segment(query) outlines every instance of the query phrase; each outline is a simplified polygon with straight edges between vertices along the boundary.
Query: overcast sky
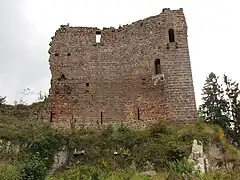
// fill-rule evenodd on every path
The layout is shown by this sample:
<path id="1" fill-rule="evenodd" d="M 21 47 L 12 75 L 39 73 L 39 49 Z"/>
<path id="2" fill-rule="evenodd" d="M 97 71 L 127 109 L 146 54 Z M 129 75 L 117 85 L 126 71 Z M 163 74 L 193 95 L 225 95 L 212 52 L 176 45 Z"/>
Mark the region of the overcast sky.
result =
<path id="1" fill-rule="evenodd" d="M 51 76 L 48 61 L 49 56 L 48 51 L 49 47 L 49 43 L 57 28 L 62 24 L 70 23 L 71 26 L 91 26 L 100 28 L 105 27 L 124 25 L 151 16 L 159 14 L 163 8 L 169 8 L 174 9 L 183 8 L 187 20 L 190 55 L 192 67 L 194 84 L 197 104 L 201 102 L 201 89 L 208 74 L 212 71 L 221 76 L 225 73 L 235 80 L 240 81 L 239 71 L 240 51 L 240 3 L 236 0 L 0 0 L 0 96 L 7 96 L 8 103 L 13 103 L 14 100 L 19 100 L 22 90 L 27 87 L 36 92 L 43 91 L 48 92 Z M 29 97 L 26 101 L 34 100 L 37 97 Z"/>

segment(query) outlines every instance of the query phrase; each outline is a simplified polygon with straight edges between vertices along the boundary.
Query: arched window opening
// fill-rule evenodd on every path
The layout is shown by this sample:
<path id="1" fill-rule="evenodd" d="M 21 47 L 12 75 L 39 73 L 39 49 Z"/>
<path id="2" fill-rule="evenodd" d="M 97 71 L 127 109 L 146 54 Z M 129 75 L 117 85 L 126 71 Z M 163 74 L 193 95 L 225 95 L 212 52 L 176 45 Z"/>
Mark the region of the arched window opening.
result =
<path id="1" fill-rule="evenodd" d="M 169 29 L 168 33 L 169 35 L 169 42 L 175 42 L 174 30 L 173 29 Z"/>
<path id="2" fill-rule="evenodd" d="M 156 59 L 155 62 L 155 74 L 161 74 L 162 73 L 161 70 L 161 66 L 160 59 Z"/>

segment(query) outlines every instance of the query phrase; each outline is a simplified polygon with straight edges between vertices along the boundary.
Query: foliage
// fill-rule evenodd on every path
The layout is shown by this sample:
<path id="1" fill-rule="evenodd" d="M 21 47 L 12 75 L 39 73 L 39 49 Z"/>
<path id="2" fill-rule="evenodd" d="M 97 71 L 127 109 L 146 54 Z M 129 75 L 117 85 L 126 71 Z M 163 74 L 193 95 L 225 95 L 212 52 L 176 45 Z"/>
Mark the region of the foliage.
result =
<path id="1" fill-rule="evenodd" d="M 0 96 L 0 105 L 2 105 L 6 103 L 6 96 L 4 97 Z"/>
<path id="2" fill-rule="evenodd" d="M 165 171 L 159 172 L 155 175 L 151 177 L 141 174 L 137 170 L 129 168 L 127 169 L 120 169 L 109 171 L 105 169 L 101 169 L 99 165 L 85 166 L 87 165 L 76 167 L 71 167 L 71 169 L 63 171 L 58 173 L 53 176 L 47 178 L 47 180 L 80 180 L 78 179 L 85 180 L 93 179 L 102 180 L 128 180 L 126 179 L 133 180 L 157 180 L 161 179 L 176 180 L 192 179 L 207 180 L 224 180 L 226 179 L 231 180 L 235 180 L 239 179 L 239 173 L 235 172 L 223 170 L 219 170 L 201 175 L 197 173 L 191 173 L 192 166 L 186 162 L 176 162 L 170 166 L 172 169 Z"/>
<path id="3" fill-rule="evenodd" d="M 44 179 L 51 168 L 53 161 L 54 153 L 58 152 L 61 147 L 66 147 L 69 157 L 67 164 L 51 179 L 146 179 L 154 179 L 142 175 L 139 172 L 154 170 L 158 172 L 174 172 L 175 176 L 182 177 L 182 174 L 189 174 L 191 167 L 187 165 L 184 159 L 189 156 L 193 139 L 201 140 L 207 148 L 210 143 L 218 139 L 220 127 L 216 125 L 209 125 L 201 121 L 197 121 L 193 124 L 185 125 L 167 125 L 164 123 L 160 123 L 148 129 L 137 130 L 122 126 L 118 128 L 114 128 L 110 126 L 102 130 L 92 131 L 84 129 L 80 129 L 72 132 L 65 132 L 53 129 L 47 123 L 36 121 L 9 120 L 0 122 L 0 139 L 22 144 L 19 154 L 15 155 L 13 163 L 20 169 L 22 179 Z M 84 154 L 78 153 L 84 150 Z M 11 161 L 12 155 L 8 160 Z"/>
<path id="4" fill-rule="evenodd" d="M 4 153 L 4 156 L 1 156 L 1 160 L 8 161 L 14 159 L 19 166 L 22 168 L 21 175 L 23 179 L 44 179 L 51 166 L 53 162 L 54 153 L 61 147 L 66 144 L 66 139 L 64 133 L 58 131 L 51 128 L 48 123 L 31 121 L 25 121 L 9 119 L 8 122 L 4 120 L 0 121 L 0 139 L 4 142 L 10 141 L 14 148 L 18 147 L 15 145 L 20 145 L 19 153 L 14 154 L 15 150 L 11 150 L 7 153 Z"/>
<path id="5" fill-rule="evenodd" d="M 181 163 L 185 165 L 183 170 L 189 172 L 190 168 L 183 159 L 189 155 L 193 139 L 197 138 L 207 144 L 212 141 L 217 137 L 219 127 L 213 125 L 211 126 L 201 122 L 196 122 L 196 124 L 186 125 L 179 125 L 177 126 L 173 125 L 159 124 L 147 130 L 138 130 L 138 131 L 122 126 L 116 130 L 109 126 L 109 127 L 100 132 L 88 132 L 85 130 L 76 131 L 69 140 L 71 140 L 71 148 L 73 149 L 77 147 L 79 150 L 83 149 L 86 151 L 86 155 L 82 156 L 72 156 L 71 161 L 76 163 L 81 167 L 87 164 L 91 166 L 96 165 L 101 168 L 103 168 L 105 173 L 110 173 L 116 180 L 118 175 L 122 177 L 132 177 L 128 172 L 128 174 L 117 172 L 114 170 L 127 170 L 134 162 L 136 171 L 145 171 L 154 169 L 158 171 L 162 171 L 169 168 L 169 163 Z M 72 166 L 71 169 L 66 171 L 67 175 L 65 176 L 70 176 L 69 173 L 74 177 L 79 177 L 83 178 L 80 172 L 81 170 L 72 171 Z M 102 175 L 100 173 L 99 177 L 106 176 L 106 174 Z M 113 152 L 117 152 L 115 156 Z M 136 174 L 133 176 L 141 176 Z M 56 175 L 59 179 L 60 176 Z M 92 172 L 91 170 L 86 172 Z M 61 174 L 62 176 L 66 175 Z"/>
<path id="6" fill-rule="evenodd" d="M 47 180 L 64 180 L 66 179 L 77 180 L 81 179 L 82 180 L 128 180 L 126 179 L 133 180 L 154 180 L 161 179 L 165 177 L 166 177 L 166 173 L 162 173 L 152 177 L 148 177 L 141 174 L 137 171 L 133 169 L 130 168 L 122 170 L 118 169 L 118 170 L 109 171 L 105 169 L 101 169 L 99 165 L 96 165 L 92 166 L 87 166 L 73 167 L 69 170 L 64 171 L 57 174 L 53 177 L 48 177 Z"/>
<path id="7" fill-rule="evenodd" d="M 47 173 L 46 160 L 41 157 L 39 153 L 35 153 L 35 154 L 30 155 L 30 157 L 26 159 L 25 160 L 21 165 L 23 170 L 22 171 L 22 179 L 25 180 L 33 180 L 37 179 L 40 180 L 44 180 Z"/>
<path id="8" fill-rule="evenodd" d="M 19 167 L 15 165 L 9 164 L 0 164 L 0 179 L 3 180 L 17 180 L 21 179 L 21 174 L 20 170 L 21 171 Z"/>
<path id="9" fill-rule="evenodd" d="M 61 135 L 61 134 L 57 132 L 52 130 L 52 131 L 47 132 L 44 136 L 39 138 L 32 142 L 31 146 L 29 148 L 29 152 L 36 153 L 43 159 L 45 160 L 45 166 L 48 168 L 50 168 L 53 162 L 53 156 L 56 151 L 62 147 L 66 143 L 65 141 L 65 137 Z"/>
<path id="10" fill-rule="evenodd" d="M 21 179 L 25 180 L 39 179 L 37 180 L 45 179 L 53 163 L 54 154 L 60 150 L 64 146 L 68 152 L 68 162 L 56 174 L 47 178 L 52 180 L 59 179 L 110 179 L 114 180 L 127 179 L 182 179 L 186 178 L 213 179 L 237 179 L 236 173 L 220 170 L 200 177 L 197 171 L 193 171 L 193 165 L 188 162 L 187 157 L 189 156 L 193 138 L 202 141 L 206 152 L 213 142 L 220 143 L 226 155 L 228 153 L 236 160 L 240 160 L 240 156 L 239 152 L 233 145 L 229 145 L 227 137 L 234 143 L 240 143 L 240 103 L 238 99 L 239 92 L 238 83 L 234 82 L 226 76 L 224 76 L 224 84 L 219 84 L 219 78 L 212 72 L 207 79 L 203 89 L 203 99 L 204 103 L 200 107 L 198 112 L 200 119 L 194 123 L 186 125 L 170 125 L 162 122 L 147 129 L 132 129 L 123 125 L 118 128 L 114 128 L 110 126 L 102 130 L 92 130 L 80 129 L 69 132 L 65 132 L 51 128 L 50 124 L 40 121 L 32 121 L 28 120 L 31 110 L 41 105 L 38 102 L 29 106 L 23 104 L 19 104 L 15 106 L 5 105 L 5 98 L 0 99 L 0 139 L 7 142 L 21 145 L 19 153 L 10 153 L 2 154 L 0 160 L 5 163 L 0 165 L 0 179 Z M 144 176 L 139 172 L 155 170 L 159 174 L 152 177 Z M 222 132 L 222 129 L 225 130 L 226 138 Z M 43 101 L 43 97 L 40 92 L 40 97 Z"/>
<path id="11" fill-rule="evenodd" d="M 227 180 L 225 179 L 232 180 L 238 180 L 239 178 L 239 173 L 237 172 L 230 171 L 224 170 L 220 169 L 222 170 L 216 170 L 215 172 L 211 172 L 206 174 L 202 177 L 201 178 L 200 180 Z"/>
<path id="12" fill-rule="evenodd" d="M 104 173 L 107 171 L 102 169 L 98 166 L 81 166 L 79 167 L 75 167 L 77 168 L 72 167 L 72 169 L 65 171 L 62 173 L 60 173 L 53 178 L 48 178 L 54 180 L 60 179 L 64 179 L 79 180 L 77 179 L 86 180 L 93 179 L 95 180 L 102 179 L 104 175 L 105 177 L 107 173 Z"/>
<path id="13" fill-rule="evenodd" d="M 194 177 L 199 177 L 200 175 L 199 171 L 196 171 L 194 168 L 194 164 L 189 162 L 187 158 L 183 158 L 183 159 L 179 161 L 180 160 L 177 160 L 173 162 L 169 162 L 168 165 L 168 171 L 171 176 L 177 176 L 181 175 L 181 177 L 189 177 L 187 178 Z"/>
<path id="14" fill-rule="evenodd" d="M 202 100 L 203 98 L 203 105 L 202 103 L 201 108 L 203 111 L 203 118 L 208 122 L 217 124 L 226 131 L 228 132 L 230 128 L 230 122 L 229 117 L 227 113 L 228 109 L 228 106 L 227 102 L 224 98 L 224 91 L 222 87 L 223 86 L 219 84 L 219 77 L 217 77 L 214 73 L 210 73 L 203 88 L 203 94 Z"/>
<path id="15" fill-rule="evenodd" d="M 203 89 L 203 104 L 199 108 L 198 114 L 207 122 L 217 124 L 224 130 L 225 134 L 231 142 L 239 146 L 240 146 L 240 103 L 239 96 L 240 92 L 239 88 L 239 84 L 234 81 L 230 80 L 225 74 L 223 77 L 223 84 L 219 84 L 219 78 L 214 73 L 210 73 L 206 80 Z"/>
<path id="16" fill-rule="evenodd" d="M 225 75 L 224 76 L 225 92 L 226 96 L 226 100 L 228 103 L 228 112 L 230 119 L 230 120 L 233 125 L 233 127 L 229 133 L 229 137 L 231 138 L 232 142 L 238 144 L 240 147 L 239 139 L 240 141 L 240 108 L 239 93 L 240 95 L 239 84 L 235 82 L 237 81 L 233 81 L 230 79 Z"/>

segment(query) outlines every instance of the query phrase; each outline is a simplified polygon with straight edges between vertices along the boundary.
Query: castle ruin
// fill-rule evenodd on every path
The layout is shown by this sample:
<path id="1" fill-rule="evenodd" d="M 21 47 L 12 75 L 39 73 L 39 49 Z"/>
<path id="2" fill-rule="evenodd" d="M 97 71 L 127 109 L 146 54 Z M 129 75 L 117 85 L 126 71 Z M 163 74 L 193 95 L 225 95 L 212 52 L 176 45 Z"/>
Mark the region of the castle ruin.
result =
<path id="1" fill-rule="evenodd" d="M 182 8 L 178 10 L 171 10 L 166 8 L 158 15 L 147 18 L 119 28 L 106 28 L 100 29 L 92 27 L 71 27 L 68 25 L 61 26 L 56 32 L 50 44 L 49 55 L 50 68 L 52 75 L 50 94 L 51 109 L 50 120 L 54 126 L 68 127 L 73 125 L 79 127 L 99 127 L 110 124 L 115 125 L 124 124 L 133 127 L 146 127 L 163 120 L 169 121 L 169 123 L 176 122 L 190 122 L 196 118 L 196 108 L 187 36 L 187 26 L 184 14 Z"/>

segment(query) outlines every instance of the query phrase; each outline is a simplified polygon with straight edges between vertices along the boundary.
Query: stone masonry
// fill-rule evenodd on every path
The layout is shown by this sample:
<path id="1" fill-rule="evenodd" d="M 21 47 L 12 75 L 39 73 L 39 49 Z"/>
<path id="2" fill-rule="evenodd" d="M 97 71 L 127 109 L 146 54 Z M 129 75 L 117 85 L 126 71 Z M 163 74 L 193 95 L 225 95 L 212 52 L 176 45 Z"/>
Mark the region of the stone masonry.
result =
<path id="1" fill-rule="evenodd" d="M 56 32 L 50 44 L 49 55 L 50 68 L 52 75 L 50 94 L 51 109 L 50 120 L 54 126 L 69 128 L 70 127 L 99 127 L 110 124 L 115 125 L 123 124 L 135 127 L 146 127 L 160 121 L 179 122 L 188 123 L 196 118 L 196 109 L 194 91 L 187 39 L 187 26 L 182 7 L 178 10 L 172 10 L 165 8 L 159 15 L 153 16 L 116 29 L 112 27 L 100 29 L 92 27 L 71 27 L 68 25 L 62 25 Z M 100 37 L 100 41 L 95 39 Z"/>

